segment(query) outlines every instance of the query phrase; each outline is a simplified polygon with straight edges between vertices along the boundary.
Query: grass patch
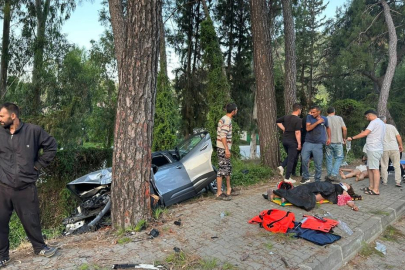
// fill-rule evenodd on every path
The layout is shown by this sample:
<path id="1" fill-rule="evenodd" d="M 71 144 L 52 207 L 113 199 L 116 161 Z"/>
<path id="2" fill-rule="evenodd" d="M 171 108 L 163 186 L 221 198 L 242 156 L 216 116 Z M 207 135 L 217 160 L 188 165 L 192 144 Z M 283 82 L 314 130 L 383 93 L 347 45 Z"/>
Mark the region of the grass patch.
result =
<path id="1" fill-rule="evenodd" d="M 165 208 L 160 207 L 156 208 L 153 212 L 153 216 L 155 220 L 158 220 L 163 214 L 167 214 L 168 210 L 167 208 Z"/>
<path id="2" fill-rule="evenodd" d="M 370 211 L 371 214 L 383 216 L 389 216 L 390 214 L 391 213 L 386 211 L 380 210 L 373 210 L 375 211 Z"/>
<path id="3" fill-rule="evenodd" d="M 139 221 L 136 225 L 134 229 L 134 231 L 139 232 L 144 229 L 146 229 L 147 225 L 147 224 L 146 220 L 143 220 L 143 219 Z"/>
<path id="4" fill-rule="evenodd" d="M 272 243 L 268 242 L 270 243 L 266 243 L 265 246 L 266 248 L 270 250 L 274 248 L 272 247 L 274 247 Z"/>
<path id="5" fill-rule="evenodd" d="M 90 268 L 91 267 L 87 264 L 84 264 L 80 265 L 78 269 L 81 270 L 89 270 Z"/>
<path id="6" fill-rule="evenodd" d="M 117 241 L 117 244 L 124 244 L 128 243 L 132 241 L 131 238 L 127 237 L 121 237 L 123 238 L 119 238 Z"/>
<path id="7" fill-rule="evenodd" d="M 223 264 L 221 268 L 221 270 L 237 270 L 238 268 L 232 264 L 227 262 Z"/>
<path id="8" fill-rule="evenodd" d="M 216 260 L 215 258 L 210 260 L 202 259 L 200 260 L 199 263 L 200 268 L 205 270 L 209 270 L 216 269 L 217 265 L 217 258 Z"/>
<path id="9" fill-rule="evenodd" d="M 173 253 L 166 257 L 165 261 L 168 269 L 194 269 L 198 266 L 201 259 L 199 256 L 194 256 L 184 253 L 186 252 L 181 251 Z"/>
<path id="10" fill-rule="evenodd" d="M 361 251 L 360 249 L 359 255 L 362 257 L 367 258 L 375 254 L 376 255 L 381 256 L 379 257 L 384 257 L 384 254 L 376 249 L 375 248 L 375 243 L 373 243 L 367 244 L 366 242 L 362 242 L 361 247 Z"/>
<path id="11" fill-rule="evenodd" d="M 381 237 L 382 239 L 386 241 L 399 242 L 398 238 L 404 238 L 405 236 L 401 231 L 397 229 L 390 225 L 384 230 L 384 231 Z"/>

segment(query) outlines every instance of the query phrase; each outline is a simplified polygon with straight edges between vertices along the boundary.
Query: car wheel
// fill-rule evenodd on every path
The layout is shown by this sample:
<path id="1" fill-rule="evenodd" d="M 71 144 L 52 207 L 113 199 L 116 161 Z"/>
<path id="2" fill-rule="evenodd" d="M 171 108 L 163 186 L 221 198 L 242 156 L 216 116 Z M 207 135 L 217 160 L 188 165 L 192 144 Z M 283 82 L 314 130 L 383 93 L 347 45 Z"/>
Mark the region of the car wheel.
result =
<path id="1" fill-rule="evenodd" d="M 216 179 L 210 183 L 208 187 L 211 192 L 215 194 L 217 193 L 217 181 Z M 225 183 L 223 181 L 222 186 L 221 191 L 222 189 L 222 191 L 226 189 Z"/>

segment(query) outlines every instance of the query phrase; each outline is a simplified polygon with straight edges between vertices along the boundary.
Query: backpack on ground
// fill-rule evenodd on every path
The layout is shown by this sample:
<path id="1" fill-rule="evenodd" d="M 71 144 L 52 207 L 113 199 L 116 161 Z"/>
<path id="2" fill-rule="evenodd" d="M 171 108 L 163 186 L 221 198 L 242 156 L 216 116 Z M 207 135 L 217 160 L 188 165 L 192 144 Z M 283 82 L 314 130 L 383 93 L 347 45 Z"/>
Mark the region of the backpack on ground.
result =
<path id="1" fill-rule="evenodd" d="M 269 210 L 264 210 L 257 216 L 256 216 L 249 221 L 250 224 L 257 223 L 262 227 L 267 230 L 274 233 L 286 233 L 289 228 L 292 229 L 294 226 L 295 216 L 293 212 L 276 209 L 271 209 Z"/>

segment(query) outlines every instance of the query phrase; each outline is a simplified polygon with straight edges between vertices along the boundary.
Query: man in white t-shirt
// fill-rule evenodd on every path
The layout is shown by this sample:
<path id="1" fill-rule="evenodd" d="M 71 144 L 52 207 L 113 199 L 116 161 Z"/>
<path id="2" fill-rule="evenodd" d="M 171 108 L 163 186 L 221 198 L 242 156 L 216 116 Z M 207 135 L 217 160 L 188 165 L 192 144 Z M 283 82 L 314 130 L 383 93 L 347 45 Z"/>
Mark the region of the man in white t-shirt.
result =
<path id="1" fill-rule="evenodd" d="M 366 119 L 370 122 L 366 129 L 360 133 L 352 137 L 348 137 L 346 141 L 351 141 L 355 139 L 366 137 L 367 163 L 369 178 L 369 187 L 364 188 L 365 194 L 374 195 L 380 195 L 379 187 L 380 181 L 379 162 L 381 159 L 383 152 L 383 145 L 385 134 L 386 129 L 385 124 L 382 120 L 377 117 L 377 112 L 373 110 L 369 110 L 364 113 Z"/>
<path id="2" fill-rule="evenodd" d="M 401 187 L 401 181 L 400 158 L 400 154 L 403 150 L 402 139 L 394 125 L 386 124 L 386 133 L 385 133 L 383 149 L 383 153 L 381 161 L 381 174 L 383 185 L 387 185 L 388 178 L 388 174 L 387 170 L 389 165 L 390 158 L 395 170 L 395 177 L 396 187 Z M 386 118 L 387 117 L 383 116 L 378 117 L 385 123 L 386 123 Z"/>

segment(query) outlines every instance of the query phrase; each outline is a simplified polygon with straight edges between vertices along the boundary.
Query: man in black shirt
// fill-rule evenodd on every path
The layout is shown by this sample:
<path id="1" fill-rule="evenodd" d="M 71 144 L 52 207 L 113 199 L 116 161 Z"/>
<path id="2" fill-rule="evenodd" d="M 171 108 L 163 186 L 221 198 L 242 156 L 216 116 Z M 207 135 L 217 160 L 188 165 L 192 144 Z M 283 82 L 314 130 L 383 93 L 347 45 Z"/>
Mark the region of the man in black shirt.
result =
<path id="1" fill-rule="evenodd" d="M 284 167 L 287 167 L 286 173 L 284 181 L 291 183 L 295 183 L 296 181 L 290 178 L 298 150 L 301 150 L 301 134 L 302 120 L 298 117 L 301 113 L 302 109 L 302 105 L 297 103 L 293 104 L 293 111 L 291 115 L 286 115 L 276 120 L 277 125 L 283 132 L 283 145 L 287 154 L 287 157 L 277 169 L 282 177 L 284 172 Z"/>

